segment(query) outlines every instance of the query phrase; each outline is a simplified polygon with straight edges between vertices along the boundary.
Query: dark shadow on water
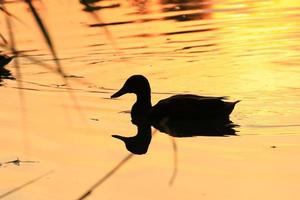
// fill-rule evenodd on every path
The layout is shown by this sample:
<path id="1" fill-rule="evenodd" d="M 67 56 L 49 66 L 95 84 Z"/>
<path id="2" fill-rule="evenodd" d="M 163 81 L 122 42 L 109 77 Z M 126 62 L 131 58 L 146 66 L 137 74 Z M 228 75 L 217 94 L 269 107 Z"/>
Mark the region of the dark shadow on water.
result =
<path id="1" fill-rule="evenodd" d="M 103 1 L 101 0 L 80 0 L 79 2 L 84 6 L 83 11 L 90 12 L 92 12 L 104 9 L 120 7 L 120 4 L 118 3 L 113 3 L 109 5 L 101 6 L 96 3 Z"/>
<path id="2" fill-rule="evenodd" d="M 157 21 L 170 21 L 180 22 L 198 20 L 204 20 L 212 18 L 212 11 L 213 2 L 208 0 L 161 0 L 157 2 L 159 5 L 160 9 L 159 13 L 163 13 L 163 16 L 156 17 L 152 16 L 151 9 L 152 11 L 151 4 L 153 7 L 153 2 L 146 0 L 131 0 L 129 1 L 133 8 L 137 11 L 133 13 L 126 13 L 129 15 L 138 15 L 134 18 L 129 20 L 122 20 L 106 22 L 101 21 L 100 23 L 89 24 L 90 27 L 99 27 L 118 26 L 122 25 L 126 26 L 129 24 L 139 24 Z M 214 31 L 214 28 L 199 28 L 195 30 L 183 30 L 172 32 L 168 32 L 152 34 L 147 32 L 142 34 L 125 36 L 125 38 L 138 37 L 154 37 L 168 35 L 173 35 L 189 33 L 210 31 Z M 86 6 L 84 9 L 85 11 L 92 12 L 103 7 L 94 5 L 99 1 L 94 1 L 80 0 L 81 3 Z M 124 5 L 112 5 L 105 8 L 113 8 Z"/>
<path id="3" fill-rule="evenodd" d="M 224 121 L 204 120 L 192 120 L 170 121 L 164 120 L 159 130 L 168 134 L 172 136 L 172 142 L 174 153 L 174 168 L 169 184 L 172 185 L 175 180 L 177 173 L 178 169 L 177 146 L 175 141 L 173 137 L 181 137 L 204 136 L 225 136 L 236 135 L 234 128 L 235 127 L 239 126 L 234 124 L 229 120 Z M 124 142 L 127 149 L 130 153 L 108 172 L 79 197 L 78 200 L 82 200 L 86 198 L 91 195 L 94 190 L 105 182 L 109 178 L 113 175 L 135 154 L 146 154 L 150 145 L 152 138 L 153 133 L 151 131 L 151 123 L 145 118 L 143 118 L 139 120 L 138 119 L 139 123 L 135 123 L 138 131 L 136 135 L 132 137 L 126 137 L 119 135 L 111 135 L 115 138 L 119 139 Z"/>
<path id="4" fill-rule="evenodd" d="M 194 121 L 190 120 L 185 120 L 187 121 L 181 120 L 183 121 L 167 121 L 162 125 L 158 128 L 158 130 L 171 136 L 180 138 L 189 137 L 202 136 L 217 137 L 232 136 L 236 136 L 236 132 L 235 128 L 239 126 L 230 121 L 226 122 L 219 122 L 208 120 L 202 120 L 204 121 L 196 120 Z M 121 140 L 125 143 L 126 149 L 130 152 L 134 154 L 143 154 L 147 153 L 152 138 L 151 129 L 151 124 L 147 122 L 141 123 L 137 125 L 138 132 L 135 136 L 131 137 L 126 137 L 118 135 L 112 135 L 113 137 Z"/>
<path id="5" fill-rule="evenodd" d="M 216 28 L 200 28 L 202 29 L 188 30 L 179 31 L 167 32 L 163 33 L 151 34 L 147 33 L 139 34 L 124 36 L 118 37 L 121 38 L 134 38 L 139 37 L 143 38 L 154 37 L 165 36 L 174 35 L 178 35 L 185 34 L 194 33 L 209 32 L 217 30 Z"/>
<path id="6" fill-rule="evenodd" d="M 15 193 L 20 190 L 36 182 L 54 172 L 52 170 L 44 174 L 29 181 L 25 183 L 10 190 L 2 194 L 0 194 L 0 199 L 3 199 L 10 195 Z"/>
<path id="7" fill-rule="evenodd" d="M 113 4 L 105 6 L 94 6 L 86 7 L 82 10 L 84 11 L 89 12 L 91 12 L 104 9 L 113 8 L 120 7 L 120 4 L 118 3 L 114 4 Z"/>
<path id="8" fill-rule="evenodd" d="M 122 140 L 125 144 L 126 147 L 129 152 L 140 155 L 143 154 L 147 153 L 149 145 L 150 145 L 152 137 L 151 129 L 151 125 L 149 123 L 145 122 L 138 125 L 137 126 L 138 131 L 136 135 L 132 137 L 126 137 L 119 135 L 112 135 L 112 137 Z"/>
<path id="9" fill-rule="evenodd" d="M 230 121 L 226 122 L 222 122 L 207 120 L 200 121 L 196 120 L 195 121 L 191 120 L 186 121 L 182 120 L 183 121 L 166 121 L 164 125 L 160 127 L 159 131 L 166 133 L 171 136 L 176 137 L 184 137 L 205 136 L 231 136 L 236 135 L 236 131 L 234 128 L 239 126 Z"/>

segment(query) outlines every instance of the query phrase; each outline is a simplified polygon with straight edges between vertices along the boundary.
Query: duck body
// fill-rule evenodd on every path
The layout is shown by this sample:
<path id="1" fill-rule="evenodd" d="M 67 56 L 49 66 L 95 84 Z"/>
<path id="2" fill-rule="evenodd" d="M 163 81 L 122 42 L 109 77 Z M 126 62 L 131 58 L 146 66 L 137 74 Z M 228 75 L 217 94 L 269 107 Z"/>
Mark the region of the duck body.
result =
<path id="1" fill-rule="evenodd" d="M 143 75 L 133 75 L 128 79 L 120 90 L 110 97 L 115 98 L 127 93 L 136 93 L 137 99 L 131 110 L 132 123 L 138 126 L 140 124 L 148 123 L 157 129 L 168 134 L 174 127 L 192 127 L 205 130 L 211 130 L 211 127 L 217 127 L 221 124 L 222 127 L 232 123 L 229 118 L 229 117 L 235 106 L 240 101 L 230 102 L 224 101 L 226 97 L 213 97 L 201 96 L 190 94 L 183 94 L 175 95 L 165 99 L 160 100 L 156 105 L 152 106 L 151 101 L 151 91 L 149 82 Z M 184 134 L 184 128 L 180 131 L 180 135 Z M 206 135 L 215 135 L 210 133 L 209 133 Z M 220 136 L 220 133 L 215 134 Z"/>
<path id="2" fill-rule="evenodd" d="M 154 121 L 157 119 L 159 122 L 163 118 L 167 118 L 170 120 L 210 120 L 214 119 L 223 120 L 229 120 L 229 116 L 237 102 L 226 102 L 222 100 L 225 97 L 205 97 L 196 95 L 188 94 L 184 94 L 180 95 L 175 95 L 165 99 L 161 100 L 155 105 L 151 109 L 149 114 L 149 118 Z"/>
<path id="3" fill-rule="evenodd" d="M 227 102 L 223 101 L 224 97 L 208 97 L 189 94 L 183 94 L 181 95 L 175 95 L 165 99 L 161 100 L 155 105 L 151 109 L 148 114 L 147 118 L 152 126 L 161 131 L 177 137 L 185 137 L 185 134 L 189 136 L 203 135 L 204 136 L 219 136 L 228 133 L 231 135 L 232 131 L 226 131 L 232 129 L 232 123 L 229 117 L 235 106 L 240 101 L 232 102 Z"/>

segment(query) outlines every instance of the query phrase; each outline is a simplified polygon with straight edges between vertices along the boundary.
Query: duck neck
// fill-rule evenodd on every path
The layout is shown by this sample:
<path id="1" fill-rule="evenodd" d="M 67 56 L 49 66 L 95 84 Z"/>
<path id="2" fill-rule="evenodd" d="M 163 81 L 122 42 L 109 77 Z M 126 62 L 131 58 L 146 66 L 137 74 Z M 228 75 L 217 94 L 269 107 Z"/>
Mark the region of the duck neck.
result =
<path id="1" fill-rule="evenodd" d="M 136 104 L 137 104 L 144 107 L 146 109 L 151 109 L 152 106 L 151 101 L 151 93 L 150 88 L 141 92 L 137 93 L 137 99 Z"/>

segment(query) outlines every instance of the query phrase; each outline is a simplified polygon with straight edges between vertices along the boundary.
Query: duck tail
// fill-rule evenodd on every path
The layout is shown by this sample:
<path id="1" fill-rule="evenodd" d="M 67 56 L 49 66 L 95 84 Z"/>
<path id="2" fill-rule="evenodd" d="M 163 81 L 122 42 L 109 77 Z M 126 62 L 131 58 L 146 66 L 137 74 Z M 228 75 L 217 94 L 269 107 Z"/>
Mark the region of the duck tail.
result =
<path id="1" fill-rule="evenodd" d="M 240 102 L 242 101 L 240 100 L 238 100 L 232 103 L 235 105 Z"/>
<path id="2" fill-rule="evenodd" d="M 231 111 L 234 109 L 235 105 L 241 101 L 242 100 L 238 100 L 231 103 L 232 110 Z"/>
<path id="3" fill-rule="evenodd" d="M 227 109 L 228 107 L 228 112 L 227 110 L 228 114 L 229 115 L 230 115 L 235 107 L 235 105 L 241 101 L 242 100 L 236 100 L 238 101 L 231 102 L 229 103 Z"/>

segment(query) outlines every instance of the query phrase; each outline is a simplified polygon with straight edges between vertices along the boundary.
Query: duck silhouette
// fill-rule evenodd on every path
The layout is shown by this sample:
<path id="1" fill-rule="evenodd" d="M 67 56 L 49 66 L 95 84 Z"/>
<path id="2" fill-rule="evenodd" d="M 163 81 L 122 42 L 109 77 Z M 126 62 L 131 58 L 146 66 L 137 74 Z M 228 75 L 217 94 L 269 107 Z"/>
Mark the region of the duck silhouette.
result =
<path id="1" fill-rule="evenodd" d="M 127 79 L 127 80 L 121 89 L 111 96 L 111 98 L 116 98 L 128 93 L 134 93 L 138 98 L 132 107 L 131 112 L 132 124 L 138 125 L 146 120 L 157 129 L 161 131 L 166 124 L 166 122 L 181 122 L 196 121 L 205 123 L 208 122 L 213 124 L 216 123 L 231 123 L 229 117 L 235 106 L 240 101 L 230 102 L 224 101 L 225 97 L 211 97 L 188 94 L 183 94 L 175 95 L 165 99 L 160 100 L 156 105 L 152 106 L 151 101 L 151 89 L 147 78 L 141 75 L 134 75 Z"/>
<path id="2" fill-rule="evenodd" d="M 125 83 L 121 89 L 111 96 L 111 98 L 116 98 L 128 93 L 134 93 L 138 98 L 132 107 L 131 112 L 132 123 L 137 126 L 138 132 L 136 136 L 130 137 L 126 137 L 118 135 L 114 135 L 112 136 L 123 141 L 130 152 L 137 154 L 144 154 L 147 152 L 151 139 L 151 126 L 174 137 L 210 136 L 226 136 L 235 135 L 236 131 L 234 128 L 238 126 L 231 121 L 229 117 L 235 106 L 240 101 L 230 102 L 224 101 L 226 97 L 212 97 L 189 94 L 185 94 L 175 95 L 165 99 L 160 100 L 156 105 L 152 106 L 151 101 L 151 89 L 147 78 L 141 75 L 132 75 Z"/>

